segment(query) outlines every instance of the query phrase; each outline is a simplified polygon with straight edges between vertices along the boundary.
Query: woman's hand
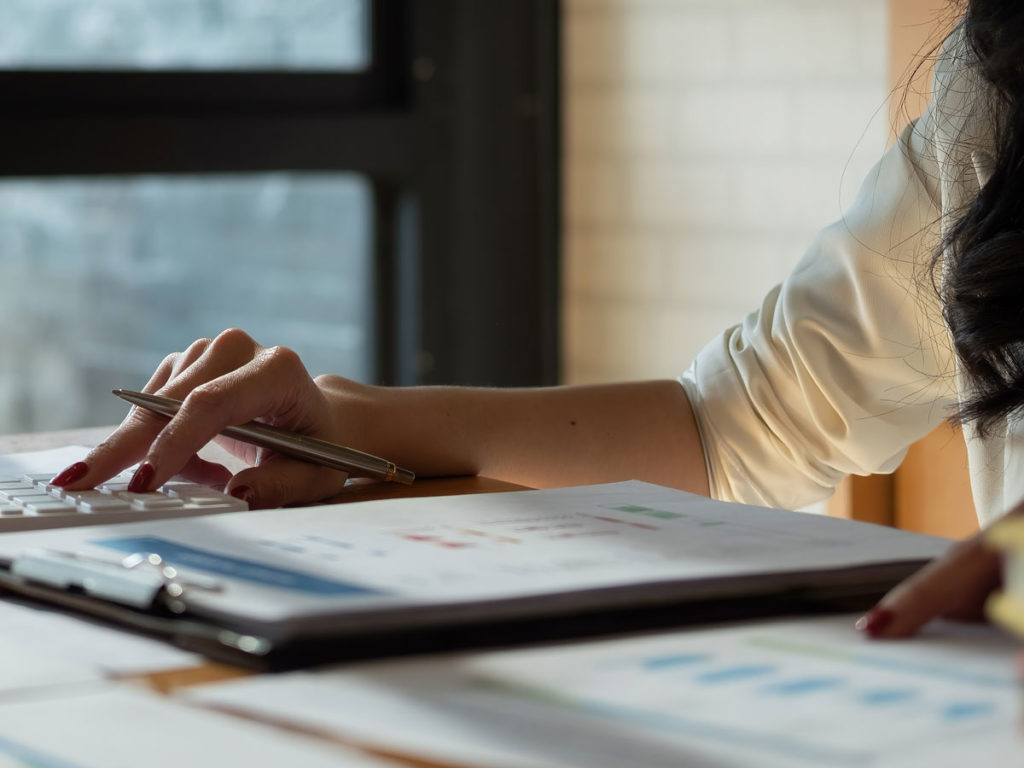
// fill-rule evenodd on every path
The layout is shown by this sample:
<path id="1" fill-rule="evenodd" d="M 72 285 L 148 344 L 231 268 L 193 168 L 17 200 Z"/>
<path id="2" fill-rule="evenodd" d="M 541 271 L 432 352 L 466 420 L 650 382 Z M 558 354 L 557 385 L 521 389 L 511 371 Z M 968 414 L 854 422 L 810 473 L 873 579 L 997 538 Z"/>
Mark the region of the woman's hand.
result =
<path id="1" fill-rule="evenodd" d="M 217 435 L 223 428 L 255 420 L 334 442 L 344 442 L 338 430 L 338 412 L 348 402 L 357 400 L 361 386 L 336 376 L 312 380 L 297 355 L 285 347 L 264 348 L 241 330 L 226 330 L 214 339 L 199 339 L 185 351 L 167 356 L 157 369 L 143 391 L 183 400 L 179 413 L 171 420 L 134 407 L 121 425 L 83 460 L 62 471 L 53 482 L 69 489 L 90 488 L 140 461 L 128 489 L 137 493 L 154 490 L 179 472 L 201 483 L 224 485 L 229 493 L 248 502 L 252 508 L 267 508 L 289 503 L 315 501 L 332 496 L 343 488 L 347 474 L 297 460 Z M 199 459 L 197 451 L 213 439 L 252 466 L 232 476 L 225 467 Z M 359 433 L 353 426 L 362 408 L 345 408 L 347 420 L 345 436 L 349 441 Z"/>
<path id="2" fill-rule="evenodd" d="M 977 622 L 984 618 L 984 605 L 988 596 L 1002 584 L 1001 555 L 985 543 L 982 532 L 969 539 L 957 544 L 948 552 L 891 590 L 876 606 L 857 622 L 857 627 L 875 638 L 897 638 L 912 636 L 930 619 L 939 617 Z M 1024 503 L 1008 513 L 1006 517 L 1024 515 Z"/>

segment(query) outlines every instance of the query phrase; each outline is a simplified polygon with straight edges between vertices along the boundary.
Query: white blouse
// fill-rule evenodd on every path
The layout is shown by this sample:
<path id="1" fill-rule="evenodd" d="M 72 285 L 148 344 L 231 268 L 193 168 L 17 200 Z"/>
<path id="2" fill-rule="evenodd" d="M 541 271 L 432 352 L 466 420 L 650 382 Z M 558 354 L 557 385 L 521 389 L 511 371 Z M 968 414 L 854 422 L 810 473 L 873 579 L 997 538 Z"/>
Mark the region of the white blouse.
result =
<path id="1" fill-rule="evenodd" d="M 924 115 L 908 128 L 869 174 L 846 217 L 820 232 L 790 276 L 767 295 L 758 309 L 707 345 L 680 379 L 693 404 L 703 443 L 712 494 L 717 498 L 793 509 L 826 497 L 846 474 L 890 473 L 900 464 L 909 445 L 948 418 L 963 385 L 934 286 L 931 264 L 943 231 L 974 198 L 989 174 L 992 141 L 986 109 L 978 107 L 989 88 L 968 65 L 962 36 L 956 31 L 947 42 L 937 63 L 932 100 Z M 982 441 L 969 426 L 966 430 L 973 493 L 980 520 L 985 525 L 1024 497 L 1024 426 L 1015 420 Z"/>

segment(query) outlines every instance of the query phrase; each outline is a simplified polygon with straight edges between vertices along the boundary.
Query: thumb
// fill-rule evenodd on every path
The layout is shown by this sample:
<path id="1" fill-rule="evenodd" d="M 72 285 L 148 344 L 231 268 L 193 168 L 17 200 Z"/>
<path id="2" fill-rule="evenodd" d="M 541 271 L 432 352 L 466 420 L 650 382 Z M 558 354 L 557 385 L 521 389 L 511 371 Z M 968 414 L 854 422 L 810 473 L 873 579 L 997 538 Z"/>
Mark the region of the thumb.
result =
<path id="1" fill-rule="evenodd" d="M 347 473 L 272 453 L 267 455 L 257 466 L 242 470 L 235 474 L 228 484 L 226 491 L 235 497 L 247 502 L 251 509 L 266 509 L 289 505 L 318 502 L 341 493 L 348 477 Z"/>

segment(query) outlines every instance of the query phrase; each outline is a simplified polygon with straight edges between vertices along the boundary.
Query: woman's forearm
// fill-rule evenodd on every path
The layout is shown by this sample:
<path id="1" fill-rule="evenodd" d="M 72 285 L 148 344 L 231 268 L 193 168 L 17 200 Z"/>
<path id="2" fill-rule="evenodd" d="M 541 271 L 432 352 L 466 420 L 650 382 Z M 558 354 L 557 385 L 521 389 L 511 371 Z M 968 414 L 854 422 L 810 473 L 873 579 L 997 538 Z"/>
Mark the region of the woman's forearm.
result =
<path id="1" fill-rule="evenodd" d="M 371 420 L 364 426 L 368 450 L 377 450 L 422 476 L 476 473 L 536 487 L 642 479 L 707 495 L 708 487 L 703 452 L 694 416 L 684 389 L 674 380 L 528 389 L 496 389 L 440 387 L 394 389 L 372 388 L 366 395 L 373 404 L 365 410 Z"/>

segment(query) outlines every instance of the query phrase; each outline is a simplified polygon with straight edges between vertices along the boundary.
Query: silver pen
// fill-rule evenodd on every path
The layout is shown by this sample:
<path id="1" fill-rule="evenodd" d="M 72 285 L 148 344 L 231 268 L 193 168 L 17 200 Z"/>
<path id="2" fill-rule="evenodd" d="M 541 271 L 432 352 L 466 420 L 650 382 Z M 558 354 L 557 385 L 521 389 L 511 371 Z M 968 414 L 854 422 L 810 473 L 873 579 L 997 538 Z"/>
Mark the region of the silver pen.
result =
<path id="1" fill-rule="evenodd" d="M 352 477 L 367 477 L 389 482 L 397 482 L 408 485 L 413 483 L 415 476 L 413 472 L 397 467 L 394 463 L 367 453 L 269 425 L 252 421 L 247 424 L 223 428 L 220 434 L 251 444 L 272 449 L 288 456 L 346 472 Z M 182 405 L 181 401 L 161 396 L 120 389 L 114 389 L 113 394 L 135 405 L 170 418 L 176 414 Z"/>

